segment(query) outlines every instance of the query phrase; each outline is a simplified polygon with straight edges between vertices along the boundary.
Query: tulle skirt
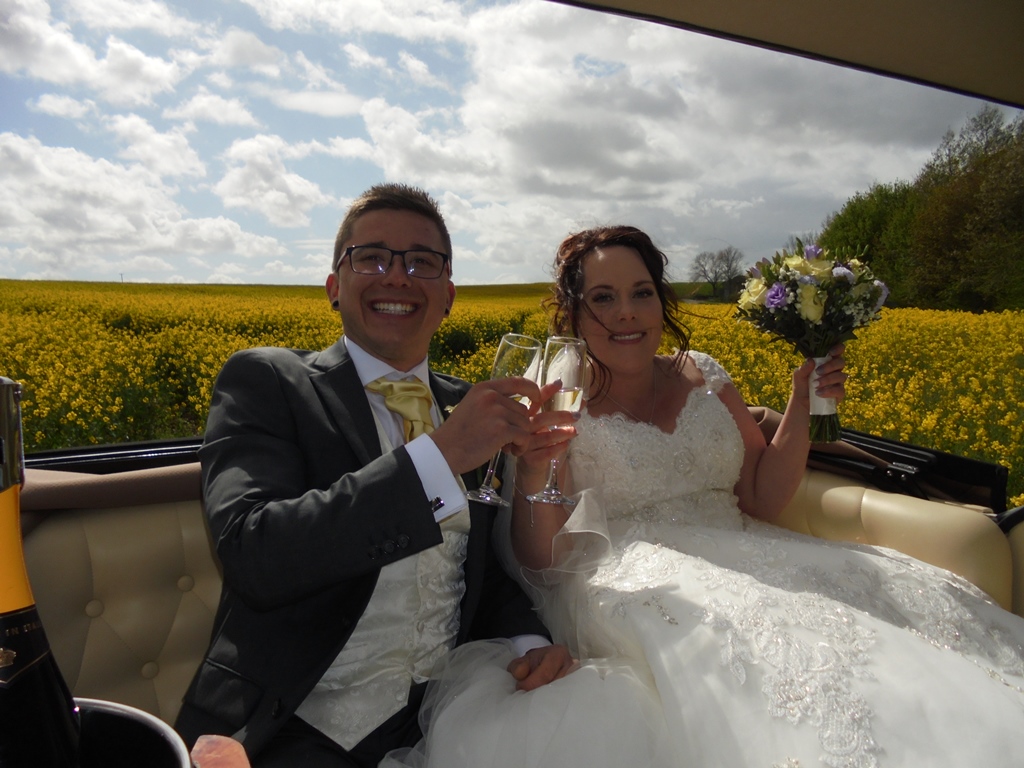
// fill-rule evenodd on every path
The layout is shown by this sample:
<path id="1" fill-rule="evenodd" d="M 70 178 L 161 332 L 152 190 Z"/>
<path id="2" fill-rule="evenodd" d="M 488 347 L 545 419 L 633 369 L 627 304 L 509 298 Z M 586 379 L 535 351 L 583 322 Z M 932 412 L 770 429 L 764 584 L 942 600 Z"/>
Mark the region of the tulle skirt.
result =
<path id="1" fill-rule="evenodd" d="M 426 737 L 416 748 L 391 752 L 380 765 L 386 768 L 564 768 L 568 766 L 654 768 L 673 765 L 668 755 L 666 727 L 657 693 L 651 681 L 642 679 L 632 666 L 590 659 L 564 678 L 530 692 L 517 691 L 506 666 L 516 655 L 509 641 L 474 642 L 452 652 L 429 690 L 421 712 L 421 724 Z"/>

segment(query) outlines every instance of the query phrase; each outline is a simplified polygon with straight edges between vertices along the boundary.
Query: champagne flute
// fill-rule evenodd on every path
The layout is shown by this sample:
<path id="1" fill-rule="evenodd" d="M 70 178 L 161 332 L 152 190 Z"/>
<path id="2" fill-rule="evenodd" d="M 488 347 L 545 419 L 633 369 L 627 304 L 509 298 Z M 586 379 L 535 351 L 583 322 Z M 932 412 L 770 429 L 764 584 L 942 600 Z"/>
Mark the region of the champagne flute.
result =
<path id="1" fill-rule="evenodd" d="M 539 373 L 542 344 L 534 338 L 520 334 L 508 333 L 502 337 L 492 366 L 491 379 L 495 379 L 520 376 L 536 381 Z M 497 463 L 502 454 L 500 450 L 490 461 L 481 486 L 476 490 L 467 492 L 468 499 L 497 506 L 508 506 L 508 502 L 503 499 L 493 483 Z M 528 399 L 524 398 L 520 401 L 529 405 Z"/>
<path id="2" fill-rule="evenodd" d="M 561 388 L 544 405 L 544 411 L 564 410 L 569 411 L 579 411 L 582 406 L 584 379 L 586 372 L 586 343 L 579 338 L 553 336 L 548 339 L 545 346 L 541 384 L 545 385 L 556 380 L 562 380 Z M 545 488 L 538 493 L 527 496 L 527 501 L 553 504 L 574 505 L 576 501 L 566 495 L 558 488 L 558 472 L 560 461 L 552 458 Z"/>

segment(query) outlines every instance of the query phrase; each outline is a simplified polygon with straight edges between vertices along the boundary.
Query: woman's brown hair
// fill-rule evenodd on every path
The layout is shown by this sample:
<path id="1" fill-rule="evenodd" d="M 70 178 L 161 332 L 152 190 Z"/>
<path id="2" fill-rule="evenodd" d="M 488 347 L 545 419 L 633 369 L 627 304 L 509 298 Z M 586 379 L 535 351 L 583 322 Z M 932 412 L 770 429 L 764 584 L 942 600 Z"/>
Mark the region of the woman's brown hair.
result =
<path id="1" fill-rule="evenodd" d="M 662 305 L 663 332 L 667 333 L 678 345 L 677 359 L 681 359 L 689 347 L 689 333 L 679 319 L 679 301 L 666 276 L 667 256 L 657 248 L 647 234 L 633 226 L 617 225 L 592 228 L 568 235 L 559 246 L 555 256 L 553 296 L 545 302 L 554 308 L 553 325 L 555 333 L 562 335 L 579 336 L 579 315 L 583 310 L 598 320 L 583 298 L 583 267 L 586 256 L 598 249 L 614 246 L 625 246 L 637 252 L 650 275 Z M 609 372 L 602 362 L 590 353 L 590 358 L 597 370 L 596 391 L 590 393 L 592 397 L 605 391 Z"/>

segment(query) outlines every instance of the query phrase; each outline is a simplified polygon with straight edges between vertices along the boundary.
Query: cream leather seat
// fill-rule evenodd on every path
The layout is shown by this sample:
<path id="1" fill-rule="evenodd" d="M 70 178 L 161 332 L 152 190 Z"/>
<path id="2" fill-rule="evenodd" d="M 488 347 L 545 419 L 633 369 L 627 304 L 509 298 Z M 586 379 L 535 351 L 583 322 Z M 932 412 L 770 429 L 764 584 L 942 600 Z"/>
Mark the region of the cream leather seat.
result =
<path id="1" fill-rule="evenodd" d="M 199 464 L 102 476 L 29 469 L 21 502 L 26 558 L 37 604 L 58 663 L 76 696 L 117 701 L 144 710 L 171 724 L 179 710 L 180 700 L 208 644 L 221 581 L 200 501 Z M 1012 606 L 1014 573 L 1010 542 L 982 509 L 922 500 L 874 490 L 855 480 L 809 468 L 799 491 L 778 522 L 781 526 L 828 539 L 856 541 L 891 547 L 955 571 L 982 588 L 1004 607 Z"/>

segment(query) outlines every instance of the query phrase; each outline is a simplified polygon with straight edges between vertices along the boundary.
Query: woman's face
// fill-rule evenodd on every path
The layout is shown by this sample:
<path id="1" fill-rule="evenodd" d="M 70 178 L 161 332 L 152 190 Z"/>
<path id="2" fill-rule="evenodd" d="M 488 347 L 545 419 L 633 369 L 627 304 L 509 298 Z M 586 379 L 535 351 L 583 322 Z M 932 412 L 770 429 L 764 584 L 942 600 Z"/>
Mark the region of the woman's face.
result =
<path id="1" fill-rule="evenodd" d="M 654 283 L 639 254 L 631 247 L 616 245 L 593 250 L 583 261 L 583 302 L 578 321 L 580 335 L 585 339 L 592 354 L 612 371 L 640 370 L 652 360 L 660 345 L 663 322 L 663 308 Z"/>

